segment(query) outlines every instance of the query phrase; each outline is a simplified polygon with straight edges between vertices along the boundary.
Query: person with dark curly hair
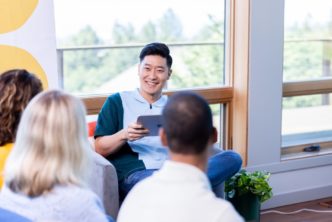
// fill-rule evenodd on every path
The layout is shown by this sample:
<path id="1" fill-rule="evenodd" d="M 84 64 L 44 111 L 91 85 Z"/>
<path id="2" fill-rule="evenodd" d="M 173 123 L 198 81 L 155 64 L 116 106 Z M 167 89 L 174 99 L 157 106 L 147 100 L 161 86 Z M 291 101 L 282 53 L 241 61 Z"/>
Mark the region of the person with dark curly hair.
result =
<path id="1" fill-rule="evenodd" d="M 3 181 L 3 170 L 5 162 L 12 148 L 15 141 L 16 133 L 22 112 L 33 97 L 43 90 L 42 85 L 40 80 L 35 75 L 30 73 L 26 70 L 22 69 L 12 69 L 0 74 L 0 187 L 2 187 Z"/>

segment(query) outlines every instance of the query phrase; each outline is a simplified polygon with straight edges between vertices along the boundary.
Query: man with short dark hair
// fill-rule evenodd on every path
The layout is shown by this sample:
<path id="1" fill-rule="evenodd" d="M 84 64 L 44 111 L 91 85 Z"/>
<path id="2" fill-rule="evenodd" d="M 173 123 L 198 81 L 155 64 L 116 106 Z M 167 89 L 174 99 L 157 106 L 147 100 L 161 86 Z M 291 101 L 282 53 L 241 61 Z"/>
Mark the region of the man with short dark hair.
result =
<path id="1" fill-rule="evenodd" d="M 167 146 L 169 149 L 170 160 L 166 160 L 161 169 L 148 178 L 136 185 L 130 192 L 122 205 L 118 217 L 118 222 L 153 222 L 157 221 L 161 222 L 165 221 L 180 222 L 199 222 L 203 221 L 216 222 L 235 222 L 243 220 L 234 209 L 231 204 L 224 200 L 216 197 L 212 191 L 210 183 L 205 173 L 207 169 L 209 151 L 216 139 L 217 135 L 216 129 L 212 126 L 212 116 L 210 108 L 207 103 L 203 98 L 196 94 L 188 92 L 184 92 L 176 94 L 170 98 L 162 113 L 163 123 L 163 127 L 160 131 L 160 137 L 163 145 Z"/>
<path id="2" fill-rule="evenodd" d="M 162 95 L 162 90 L 170 77 L 172 72 L 172 59 L 169 48 L 165 44 L 155 42 L 147 45 L 143 48 L 139 56 L 140 62 L 138 66 L 138 74 L 140 82 L 140 88 L 133 91 L 127 91 L 114 94 L 108 97 L 99 114 L 95 134 L 95 143 L 96 151 L 107 158 L 116 168 L 119 181 L 120 198 L 123 199 L 133 186 L 139 181 L 147 177 L 160 168 L 166 159 L 168 159 L 168 150 L 162 145 L 158 136 L 146 136 L 149 132 L 143 125 L 136 122 L 139 115 L 153 115 L 160 114 L 167 101 L 167 96 Z M 208 174 L 213 187 L 216 187 L 228 178 L 235 174 L 241 166 L 242 161 L 239 155 L 234 152 L 226 151 L 218 154 L 210 158 L 208 166 Z"/>

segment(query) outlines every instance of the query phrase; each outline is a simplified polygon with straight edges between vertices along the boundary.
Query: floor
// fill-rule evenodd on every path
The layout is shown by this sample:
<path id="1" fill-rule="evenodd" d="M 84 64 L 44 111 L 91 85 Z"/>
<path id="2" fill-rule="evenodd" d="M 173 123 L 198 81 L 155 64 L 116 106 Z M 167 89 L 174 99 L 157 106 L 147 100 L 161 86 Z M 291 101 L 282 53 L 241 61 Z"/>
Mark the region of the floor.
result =
<path id="1" fill-rule="evenodd" d="M 332 222 L 332 197 L 328 198 L 312 201 L 295 204 L 271 209 L 265 210 L 261 212 L 261 222 Z M 268 211 L 275 210 L 285 212 L 289 212 L 304 209 L 304 208 L 316 210 L 321 211 L 330 211 L 329 213 L 315 212 L 311 212 L 303 211 L 299 213 L 286 215 L 279 214 L 270 212 L 269 214 Z"/>

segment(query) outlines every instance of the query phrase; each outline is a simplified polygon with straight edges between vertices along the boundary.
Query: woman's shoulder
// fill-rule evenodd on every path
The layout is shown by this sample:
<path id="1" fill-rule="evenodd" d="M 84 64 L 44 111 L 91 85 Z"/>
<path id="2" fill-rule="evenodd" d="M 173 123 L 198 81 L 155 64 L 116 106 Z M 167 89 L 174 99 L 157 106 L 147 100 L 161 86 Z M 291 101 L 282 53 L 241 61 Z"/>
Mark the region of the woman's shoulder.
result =
<path id="1" fill-rule="evenodd" d="M 58 186 L 53 189 L 51 195 L 50 193 L 50 200 L 49 204 L 53 205 L 61 206 L 64 212 L 68 212 L 73 217 L 85 215 L 87 217 L 94 216 L 98 215 L 104 217 L 104 209 L 101 201 L 97 195 L 90 190 L 86 188 L 81 187 L 72 185 L 66 186 Z M 52 195 L 55 197 L 53 200 Z"/>
<path id="2" fill-rule="evenodd" d="M 21 214 L 26 216 L 34 221 L 41 220 L 53 221 L 56 217 L 59 221 L 107 221 L 102 204 L 98 197 L 91 191 L 85 188 L 73 185 L 57 185 L 49 192 L 34 198 L 30 198 L 24 195 L 12 192 L 5 186 L 2 191 L 0 196 L 0 200 L 6 200 L 4 201 L 0 201 L 0 207 L 2 206 L 15 212 L 20 212 Z M 98 220 L 94 219 L 98 217 Z"/>
<path id="3" fill-rule="evenodd" d="M 89 199 L 98 200 L 98 199 L 97 195 L 87 188 L 82 187 L 74 185 L 58 185 L 50 192 L 50 196 L 56 196 L 67 197 L 73 200 L 78 199 L 82 200 L 83 199 Z"/>

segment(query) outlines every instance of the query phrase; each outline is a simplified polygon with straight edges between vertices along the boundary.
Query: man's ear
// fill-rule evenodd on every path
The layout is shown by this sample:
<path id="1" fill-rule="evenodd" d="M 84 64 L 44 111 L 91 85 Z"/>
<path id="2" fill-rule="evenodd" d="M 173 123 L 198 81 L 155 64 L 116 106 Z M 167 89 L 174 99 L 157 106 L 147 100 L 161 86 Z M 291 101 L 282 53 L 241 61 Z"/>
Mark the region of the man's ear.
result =
<path id="1" fill-rule="evenodd" d="M 213 144 L 217 142 L 218 138 L 218 132 L 216 128 L 214 126 L 212 130 L 211 139 Z"/>
<path id="2" fill-rule="evenodd" d="M 169 80 L 170 77 L 172 73 L 172 69 L 169 69 L 168 76 L 167 80 Z"/>
<path id="3" fill-rule="evenodd" d="M 168 146 L 168 143 L 166 134 L 164 129 L 162 128 L 159 129 L 159 134 L 161 142 L 163 146 Z"/>

